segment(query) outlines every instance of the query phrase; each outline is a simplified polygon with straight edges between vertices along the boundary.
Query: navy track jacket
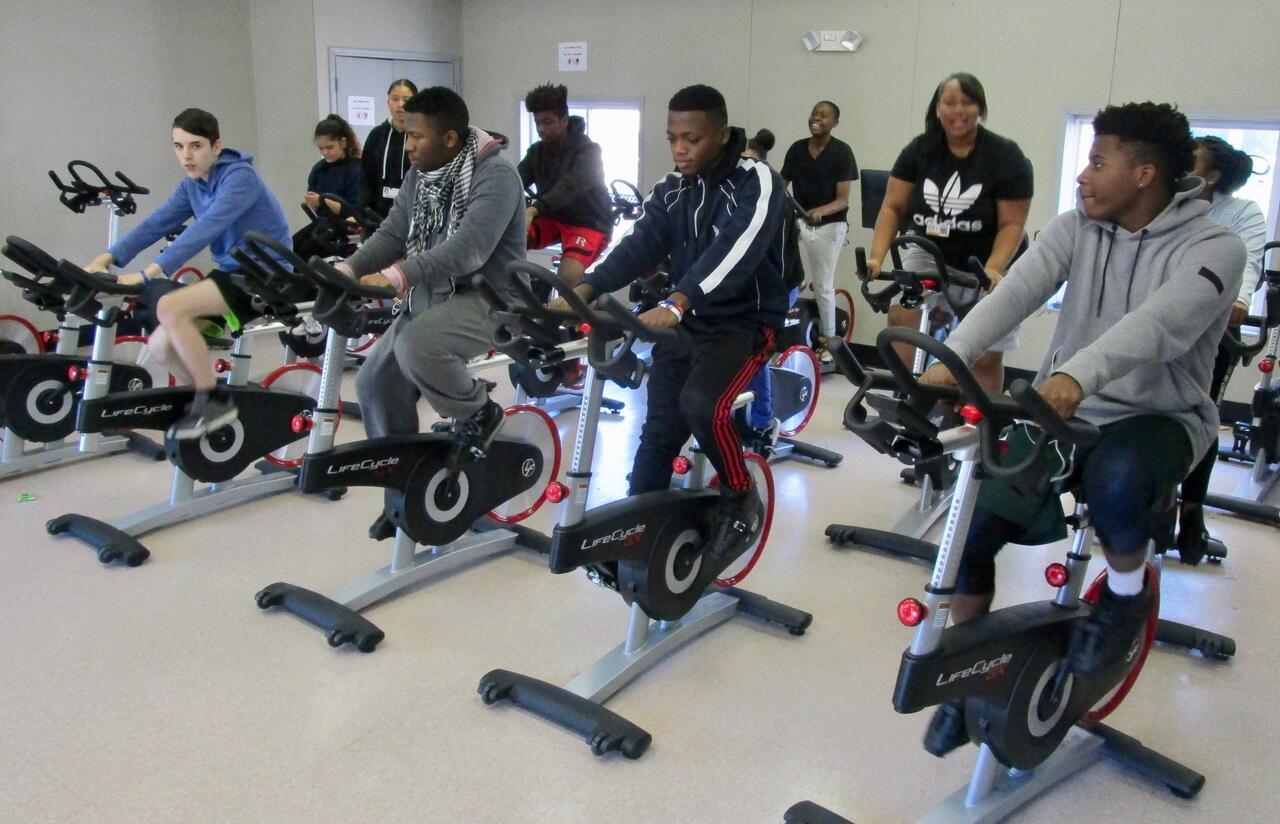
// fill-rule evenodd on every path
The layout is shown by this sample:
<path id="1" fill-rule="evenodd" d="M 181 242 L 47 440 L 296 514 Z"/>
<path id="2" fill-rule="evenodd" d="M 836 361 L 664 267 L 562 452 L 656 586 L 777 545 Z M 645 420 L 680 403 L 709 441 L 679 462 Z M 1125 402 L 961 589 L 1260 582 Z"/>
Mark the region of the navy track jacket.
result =
<path id="1" fill-rule="evenodd" d="M 767 164 L 739 156 L 745 141 L 742 130 L 735 127 L 722 161 L 706 174 L 686 179 L 673 171 L 655 186 L 644 204 L 643 215 L 608 255 L 588 273 L 584 280 L 599 294 L 613 292 L 651 271 L 670 255 L 673 287 L 691 299 L 693 313 L 701 318 L 744 317 L 780 329 L 789 304 L 783 278 L 784 224 L 788 214 L 782 179 Z"/>

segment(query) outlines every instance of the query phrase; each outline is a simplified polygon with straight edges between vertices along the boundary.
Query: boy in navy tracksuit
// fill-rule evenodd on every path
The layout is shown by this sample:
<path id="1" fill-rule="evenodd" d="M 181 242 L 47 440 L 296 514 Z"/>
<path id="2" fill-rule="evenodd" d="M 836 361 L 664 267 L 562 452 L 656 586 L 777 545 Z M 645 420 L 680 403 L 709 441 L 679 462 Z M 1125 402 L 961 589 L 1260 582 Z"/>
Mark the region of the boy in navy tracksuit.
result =
<path id="1" fill-rule="evenodd" d="M 634 461 L 629 493 L 633 495 L 669 487 L 672 462 L 692 432 L 719 474 L 722 499 L 709 550 L 722 560 L 731 560 L 755 542 L 762 519 L 761 507 L 741 453 L 741 442 L 732 419 L 733 402 L 772 352 L 787 309 L 787 292 L 783 280 L 784 188 L 778 176 L 765 164 L 740 156 L 746 141 L 741 129 L 730 129 L 724 97 L 712 87 L 698 85 L 679 90 L 669 103 L 667 135 L 677 169 L 656 185 L 645 204 L 643 215 L 607 258 L 590 270 L 575 291 L 585 299 L 620 289 L 670 256 L 675 290 L 669 299 L 640 316 L 647 325 L 660 328 L 682 327 L 681 341 L 656 345 L 648 385 L 648 411 Z"/>

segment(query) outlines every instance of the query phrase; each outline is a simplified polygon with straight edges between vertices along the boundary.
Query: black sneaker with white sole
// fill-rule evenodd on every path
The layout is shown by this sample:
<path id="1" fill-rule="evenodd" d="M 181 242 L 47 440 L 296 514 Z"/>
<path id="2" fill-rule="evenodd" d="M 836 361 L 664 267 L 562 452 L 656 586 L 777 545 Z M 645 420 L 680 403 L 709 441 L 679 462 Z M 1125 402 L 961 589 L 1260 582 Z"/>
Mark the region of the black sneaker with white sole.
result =
<path id="1" fill-rule="evenodd" d="M 939 705 L 930 721 L 923 740 L 924 750 L 940 758 L 970 742 L 965 716 L 963 700 L 952 700 Z"/>
<path id="2" fill-rule="evenodd" d="M 196 440 L 210 433 L 235 422 L 238 417 L 238 409 L 230 399 L 211 394 L 203 403 L 194 400 L 188 408 L 187 414 L 169 428 L 167 435 L 176 440 Z"/>
<path id="3" fill-rule="evenodd" d="M 1154 602 L 1154 593 L 1149 582 L 1144 582 L 1142 592 L 1131 596 L 1123 596 L 1113 593 L 1109 586 L 1103 585 L 1097 602 L 1088 616 L 1077 624 L 1069 645 L 1066 660 L 1066 671 L 1077 677 L 1092 678 L 1121 663 L 1134 653 L 1140 632 L 1150 616 Z"/>
<path id="4" fill-rule="evenodd" d="M 759 536 L 764 516 L 762 503 L 753 485 L 749 490 L 737 493 L 722 493 L 717 505 L 716 519 L 713 528 L 709 554 L 721 562 L 730 563 L 748 549 Z"/>
<path id="5" fill-rule="evenodd" d="M 483 460 L 488 447 L 502 425 L 505 415 L 503 408 L 490 399 L 481 409 L 468 418 L 455 421 L 453 429 L 454 441 L 447 459 L 448 470 L 456 473 L 467 462 Z"/>

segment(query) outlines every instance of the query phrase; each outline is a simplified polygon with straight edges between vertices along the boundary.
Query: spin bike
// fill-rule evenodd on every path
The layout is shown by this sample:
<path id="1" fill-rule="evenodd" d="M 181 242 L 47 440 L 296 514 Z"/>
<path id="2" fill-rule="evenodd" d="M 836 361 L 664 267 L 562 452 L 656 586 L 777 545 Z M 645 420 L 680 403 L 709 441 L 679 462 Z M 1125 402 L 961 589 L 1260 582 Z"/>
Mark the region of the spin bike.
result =
<path id="1" fill-rule="evenodd" d="M 341 370 L 341 361 L 326 362 L 323 370 L 309 364 L 290 364 L 272 372 L 259 385 L 248 382 L 250 362 L 249 334 L 239 334 L 229 362 L 219 364 L 227 375 L 222 387 L 237 406 L 239 419 L 196 440 L 177 440 L 166 435 L 170 427 L 183 416 L 195 393 L 192 387 L 162 387 L 133 392 L 115 392 L 80 403 L 77 427 L 90 434 L 117 427 L 165 432 L 165 453 L 174 467 L 168 499 L 111 523 L 72 512 L 48 520 L 46 530 L 53 535 L 66 533 L 94 548 L 103 564 L 121 560 L 128 566 L 138 566 L 150 556 L 149 550 L 137 540 L 139 536 L 261 498 L 294 489 L 298 482 L 294 471 L 300 461 L 289 453 L 290 446 L 310 433 L 309 450 L 323 450 L 332 447 L 336 425 L 309 431 L 307 424 L 317 407 L 313 386 L 332 370 Z M 311 296 L 291 282 L 285 268 L 261 246 L 251 241 L 248 233 L 244 246 L 231 252 L 242 268 L 237 281 L 252 295 L 263 316 L 291 327 L 301 322 L 302 306 Z M 87 273 L 63 261 L 60 269 L 91 294 L 115 295 L 133 287 L 120 287 L 113 277 Z M 253 465 L 259 471 L 252 476 L 238 477 Z M 341 497 L 340 490 L 329 490 L 330 501 Z"/>
<path id="2" fill-rule="evenodd" d="M 477 690 L 485 704 L 506 700 L 583 736 L 596 756 L 618 749 L 626 758 L 640 758 L 653 738 L 648 732 L 602 705 L 626 684 L 690 640 L 741 613 L 781 625 L 793 635 L 802 635 L 813 620 L 810 614 L 737 588 L 758 560 L 767 539 L 773 501 L 767 473 L 755 486 L 761 494 L 768 493 L 760 538 L 736 560 L 723 562 L 706 553 L 720 493 L 702 486 L 701 452 L 684 461 L 686 487 L 641 494 L 587 509 L 595 431 L 579 427 L 567 487 L 559 486 L 554 496 L 562 503 L 547 562 L 553 573 L 562 574 L 584 567 L 592 579 L 615 589 L 631 609 L 625 641 L 562 688 L 528 676 L 497 668 L 482 677 Z M 562 324 L 579 325 L 588 336 L 588 370 L 582 408 L 584 417 L 600 404 L 604 376 L 629 389 L 641 385 L 646 368 L 632 349 L 637 340 L 672 339 L 677 331 L 651 329 L 609 295 L 600 300 L 600 311 L 587 306 L 556 275 L 531 263 L 511 266 L 556 288 L 573 310 L 566 314 L 543 307 L 528 288 L 523 288 L 525 303 L 503 318 L 499 336 L 506 339 L 553 340 Z M 749 462 L 749 468 L 768 473 L 763 460 Z"/>
<path id="3" fill-rule="evenodd" d="M 94 299 L 94 294 L 66 275 L 62 265 L 40 248 L 20 238 L 9 235 L 1 252 L 33 277 L 6 271 L 2 275 L 22 290 L 24 298 L 39 309 L 52 312 L 60 319 L 55 353 L 0 353 L 0 425 L 3 429 L 3 443 L 0 447 L 0 479 L 15 477 L 69 463 L 130 450 L 156 461 L 165 455 L 159 445 L 133 432 L 118 433 L 119 425 L 83 435 L 76 441 L 67 440 L 76 430 L 77 409 L 84 403 L 113 391 L 146 389 L 158 378 L 140 365 L 117 361 L 115 344 L 125 345 L 133 339 L 116 339 L 116 326 L 121 314 L 119 307 L 104 307 Z M 78 354 L 79 325 L 74 319 L 86 321 L 95 332 L 93 354 L 87 358 Z M 121 294 L 136 294 L 137 290 L 123 289 Z"/>
<path id="4" fill-rule="evenodd" d="M 886 315 L 896 297 L 906 309 L 921 309 L 920 333 L 943 340 L 956 320 L 941 326 L 932 321 L 933 310 L 946 299 L 950 302 L 956 319 L 961 318 L 977 303 L 980 289 L 989 287 L 990 282 L 979 260 L 971 258 L 969 272 L 949 270 L 940 249 L 931 241 L 919 235 L 902 235 L 895 238 L 889 249 L 894 269 L 880 274 L 880 279 L 893 282 L 875 292 L 865 277 L 861 285 L 862 294 L 874 311 Z M 830 524 L 824 533 L 837 546 L 850 544 L 873 549 L 893 555 L 933 562 L 937 546 L 922 539 L 947 510 L 952 496 L 956 468 L 953 460 L 943 455 L 899 456 L 910 465 L 902 474 L 903 481 L 919 483 L 920 493 L 917 504 L 901 516 L 890 530 L 877 530 L 850 525 Z M 918 247 L 930 255 L 935 262 L 936 274 L 906 271 L 899 252 L 913 246 Z M 911 373 L 921 375 L 927 364 L 926 350 L 917 348 Z M 857 247 L 856 257 L 859 273 L 867 272 L 865 249 Z M 872 395 L 867 399 L 871 405 L 892 404 L 893 400 Z M 965 300 L 969 293 L 961 290 L 972 290 L 972 298 Z"/>
<path id="5" fill-rule="evenodd" d="M 359 611 L 406 589 L 519 546 L 544 554 L 548 551 L 548 537 L 518 523 L 535 513 L 546 499 L 545 490 L 558 474 L 560 461 L 559 433 L 546 414 L 530 406 L 509 407 L 499 436 L 491 442 L 482 460 L 466 463 L 455 475 L 446 468 L 454 437 L 447 431 L 373 438 L 305 454 L 298 482 L 303 492 L 312 493 L 354 486 L 385 488 L 384 515 L 396 528 L 390 564 L 328 596 L 285 582 L 276 582 L 257 592 L 256 603 L 264 610 L 276 605 L 321 629 L 333 648 L 349 642 L 362 652 L 373 652 L 386 634 Z M 368 312 L 364 302 L 394 297 L 394 289 L 366 286 L 315 256 L 307 264 L 279 245 L 271 248 L 292 263 L 295 273 L 316 290 L 314 317 L 328 328 L 326 363 L 341 356 L 346 340 L 366 333 Z M 322 382 L 315 424 L 325 428 L 335 414 L 338 385 L 337 378 Z M 583 416 L 578 427 L 595 427 L 595 416 Z"/>
<path id="6" fill-rule="evenodd" d="M 911 330 L 887 329 L 878 336 L 877 346 L 902 397 L 897 408 L 870 414 L 863 402 L 873 384 L 884 378 L 866 373 L 846 347 L 836 355 L 842 372 L 859 388 L 845 410 L 845 425 L 878 449 L 926 445 L 956 455 L 960 462 L 956 487 L 934 569 L 922 599 L 906 598 L 896 607 L 900 622 L 915 629 L 911 645 L 903 655 L 892 700 L 897 713 L 912 713 L 953 700 L 964 700 L 968 734 L 980 750 L 969 785 L 957 791 L 918 821 L 923 822 L 996 822 L 1059 782 L 1105 756 L 1166 787 L 1181 798 L 1193 798 L 1203 786 L 1205 777 L 1100 722 L 1118 707 L 1138 677 L 1157 632 L 1160 572 L 1152 544 L 1148 551 L 1148 580 L 1156 595 L 1149 618 L 1134 635 L 1128 655 L 1108 669 L 1089 679 L 1068 675 L 1057 690 L 1058 672 L 1077 622 L 1084 620 L 1105 584 L 1105 572 L 1084 589 L 1094 532 L 1077 486 L 1073 541 L 1065 562 L 1048 566 L 1044 578 L 1058 592 L 1053 599 L 996 610 L 964 623 L 947 627 L 950 604 L 982 478 L 998 478 L 1027 493 L 1044 492 L 1054 472 L 1042 455 L 1053 438 L 1062 446 L 1088 446 L 1100 436 L 1096 427 L 1079 419 L 1063 420 L 1025 380 L 1014 381 L 1010 396 L 987 394 L 956 355 L 938 341 Z M 925 386 L 895 357 L 890 344 L 896 340 L 921 347 L 951 370 L 959 387 Z M 1015 465 L 1001 457 L 1000 433 L 1017 419 L 1032 420 L 1042 429 L 1032 453 Z M 789 809 L 786 822 L 824 824 L 846 821 L 809 801 Z M 959 425 L 940 431 L 925 417 L 936 404 L 957 401 L 966 402 Z"/>
<path id="7" fill-rule="evenodd" d="M 1280 478 L 1280 385 L 1273 376 L 1280 344 L 1280 269 L 1264 269 L 1265 311 L 1262 317 L 1250 317 L 1245 323 L 1259 328 L 1259 339 L 1252 345 L 1234 347 L 1243 361 L 1266 348 L 1265 353 L 1257 365 L 1261 377 L 1251 400 L 1251 422 L 1236 422 L 1233 428 L 1233 446 L 1228 450 L 1220 450 L 1220 458 L 1252 463 L 1249 476 L 1241 481 L 1231 495 L 1208 494 L 1204 504 L 1249 519 L 1280 527 L 1280 507 L 1266 500 Z M 1280 242 L 1270 242 L 1263 248 L 1264 261 L 1268 252 L 1280 248 Z"/>

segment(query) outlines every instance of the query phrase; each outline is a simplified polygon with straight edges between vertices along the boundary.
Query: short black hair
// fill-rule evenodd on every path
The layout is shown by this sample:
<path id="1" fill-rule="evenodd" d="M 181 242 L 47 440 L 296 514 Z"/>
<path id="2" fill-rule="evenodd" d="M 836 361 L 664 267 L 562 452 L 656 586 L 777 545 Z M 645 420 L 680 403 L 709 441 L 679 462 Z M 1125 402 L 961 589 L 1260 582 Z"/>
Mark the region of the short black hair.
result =
<path id="1" fill-rule="evenodd" d="M 415 94 L 405 105 L 404 112 L 420 114 L 433 119 L 443 131 L 455 131 L 460 137 L 465 138 L 469 125 L 469 112 L 462 97 L 447 87 L 438 86 L 425 89 Z"/>
<path id="2" fill-rule="evenodd" d="M 677 112 L 701 111 L 706 113 L 716 126 L 725 126 L 728 122 L 727 106 L 723 95 L 715 88 L 702 84 L 696 84 L 679 89 L 669 101 L 668 110 Z"/>
<path id="3" fill-rule="evenodd" d="M 762 128 L 752 137 L 747 142 L 747 148 L 753 150 L 759 155 L 761 160 L 765 160 L 769 151 L 773 148 L 776 143 L 776 138 L 774 134 L 771 130 Z"/>
<path id="4" fill-rule="evenodd" d="M 1195 142 L 1206 150 L 1211 168 L 1220 173 L 1220 177 L 1214 186 L 1214 193 L 1229 195 L 1240 189 L 1253 173 L 1253 157 L 1247 153 L 1234 147 L 1221 137 L 1211 135 L 1197 138 Z"/>
<path id="5" fill-rule="evenodd" d="M 569 113 L 568 104 L 568 91 L 565 85 L 544 84 L 536 87 L 527 93 L 525 97 L 525 108 L 529 113 L 534 114 L 541 112 L 552 112 L 560 117 L 567 117 Z"/>
<path id="6" fill-rule="evenodd" d="M 1099 111 L 1093 121 L 1095 136 L 1115 136 L 1134 162 L 1154 164 L 1168 190 L 1174 192 L 1177 182 L 1193 168 L 1195 144 L 1187 118 L 1172 105 L 1148 101 L 1107 107 Z"/>
<path id="7" fill-rule="evenodd" d="M 188 108 L 179 113 L 175 118 L 171 128 L 181 129 L 191 134 L 206 138 L 211 144 L 220 140 L 220 129 L 219 124 L 215 116 L 208 112 L 197 108 Z"/>
<path id="8" fill-rule="evenodd" d="M 945 130 L 937 115 L 937 108 L 945 86 L 953 80 L 957 82 L 963 94 L 976 102 L 979 108 L 979 116 L 985 120 L 988 114 L 987 99 L 983 85 L 974 75 L 966 72 L 956 72 L 943 79 L 936 88 L 926 110 L 925 123 L 925 134 L 938 139 L 945 139 Z"/>
<path id="9" fill-rule="evenodd" d="M 841 115 L 840 107 L 832 101 L 828 100 L 821 100 L 814 104 L 814 109 L 819 105 L 827 105 L 832 109 L 837 123 L 840 119 Z"/>
<path id="10" fill-rule="evenodd" d="M 407 88 L 411 94 L 417 94 L 419 90 L 416 84 L 411 80 L 407 78 L 401 78 L 392 82 L 388 88 L 387 94 L 390 96 L 396 88 L 402 86 Z"/>

